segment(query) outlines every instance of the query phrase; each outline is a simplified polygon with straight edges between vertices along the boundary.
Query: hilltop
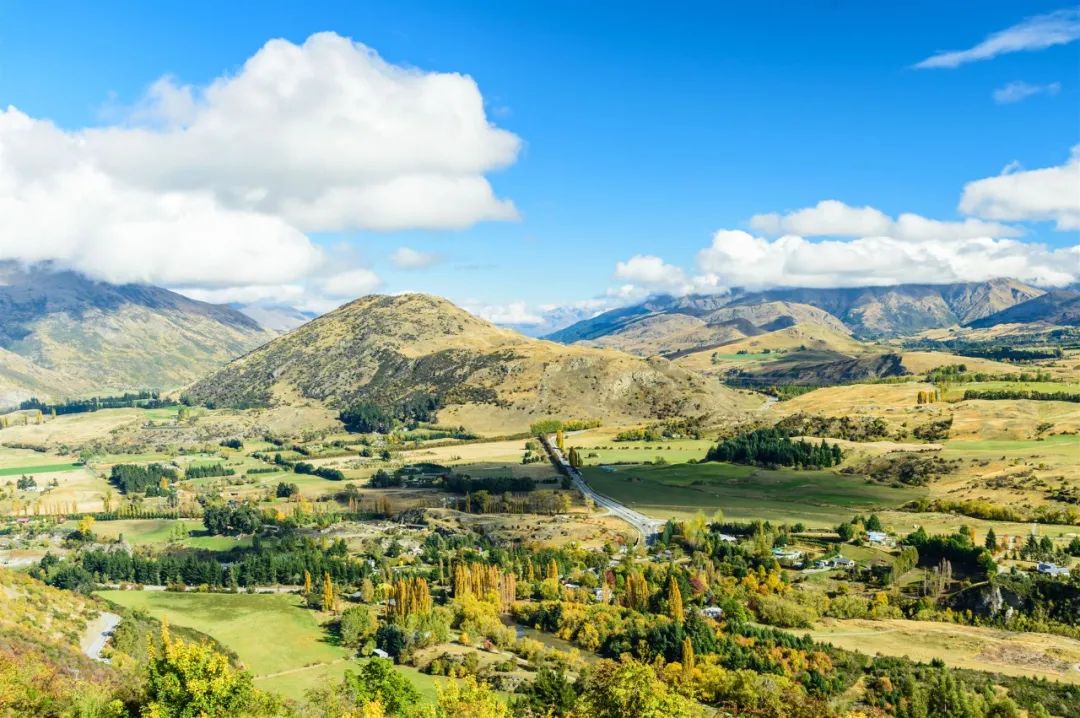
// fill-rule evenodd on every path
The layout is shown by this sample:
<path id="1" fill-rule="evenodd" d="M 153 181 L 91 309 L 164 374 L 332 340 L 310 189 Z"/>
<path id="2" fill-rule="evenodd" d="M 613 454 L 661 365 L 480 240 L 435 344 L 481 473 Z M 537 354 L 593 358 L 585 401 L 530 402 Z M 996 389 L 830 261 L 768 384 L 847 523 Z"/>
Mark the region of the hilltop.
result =
<path id="1" fill-rule="evenodd" d="M 0 398 L 7 404 L 36 394 L 40 397 L 61 398 L 92 392 L 174 388 L 185 384 L 275 336 L 255 320 L 231 308 L 193 300 L 166 289 L 137 284 L 117 285 L 95 281 L 76 273 L 41 268 L 26 270 L 8 262 L 0 265 Z"/>
<path id="2" fill-rule="evenodd" d="M 186 395 L 193 402 L 232 407 L 261 407 L 313 401 L 339 410 L 367 403 L 395 413 L 420 404 L 437 407 L 440 421 L 462 423 L 479 431 L 508 432 L 521 430 L 543 416 L 629 421 L 681 415 L 726 415 L 748 409 L 755 401 L 660 358 L 645 360 L 622 353 L 534 340 L 476 317 L 443 299 L 421 294 L 393 296 L 372 295 L 353 301 L 242 357 L 187 388 Z"/>

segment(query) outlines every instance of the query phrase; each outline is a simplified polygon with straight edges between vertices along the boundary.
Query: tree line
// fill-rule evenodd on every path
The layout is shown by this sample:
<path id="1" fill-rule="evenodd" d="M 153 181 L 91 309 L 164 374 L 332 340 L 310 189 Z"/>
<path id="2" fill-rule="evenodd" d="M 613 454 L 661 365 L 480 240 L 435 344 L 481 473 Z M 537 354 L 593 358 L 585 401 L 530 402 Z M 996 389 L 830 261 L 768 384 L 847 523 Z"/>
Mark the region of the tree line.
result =
<path id="1" fill-rule="evenodd" d="M 1059 401 L 1080 403 L 1080 392 L 1071 392 L 1061 391 L 1049 392 L 1033 390 L 1005 389 L 997 389 L 993 390 L 966 390 L 964 394 L 964 400 L 1024 400 L 1047 401 Z"/>

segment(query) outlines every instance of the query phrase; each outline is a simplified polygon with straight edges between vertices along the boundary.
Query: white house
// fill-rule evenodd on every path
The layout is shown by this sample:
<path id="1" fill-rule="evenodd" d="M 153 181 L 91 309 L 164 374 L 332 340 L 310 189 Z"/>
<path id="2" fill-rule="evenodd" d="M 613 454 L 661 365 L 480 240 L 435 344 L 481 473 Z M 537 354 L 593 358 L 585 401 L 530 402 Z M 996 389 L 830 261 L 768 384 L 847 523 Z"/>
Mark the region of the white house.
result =
<path id="1" fill-rule="evenodd" d="M 882 531 L 867 531 L 867 539 L 870 543 L 879 544 L 886 544 L 890 542 L 888 534 Z"/>
<path id="2" fill-rule="evenodd" d="M 724 614 L 723 609 L 715 606 L 708 606 L 700 610 L 701 615 L 716 620 L 720 620 Z"/>
<path id="3" fill-rule="evenodd" d="M 855 563 L 853 560 L 846 558 L 841 555 L 837 555 L 837 556 L 825 559 L 820 559 L 814 562 L 817 568 L 850 568 L 854 567 Z"/>

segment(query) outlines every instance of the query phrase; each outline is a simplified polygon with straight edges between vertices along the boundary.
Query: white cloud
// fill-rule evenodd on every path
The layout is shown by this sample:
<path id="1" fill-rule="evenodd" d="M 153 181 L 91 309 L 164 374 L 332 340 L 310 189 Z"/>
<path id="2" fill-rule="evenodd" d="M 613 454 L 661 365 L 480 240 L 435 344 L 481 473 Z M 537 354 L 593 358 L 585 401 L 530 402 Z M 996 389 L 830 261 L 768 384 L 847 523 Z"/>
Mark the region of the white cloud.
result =
<path id="1" fill-rule="evenodd" d="M 1080 145 L 1076 145 L 1067 163 L 1059 166 L 1025 171 L 1016 170 L 1012 165 L 1000 175 L 971 182 L 965 185 L 959 207 L 962 212 L 998 220 L 1021 221 L 1027 220 L 1054 221 L 1059 230 L 1080 230 Z"/>
<path id="2" fill-rule="evenodd" d="M 1045 286 L 1061 286 L 1080 279 L 1080 250 L 1076 247 L 1052 250 L 1045 246 L 1011 239 L 977 238 L 930 240 L 918 242 L 883 236 L 812 242 L 800 236 L 788 235 L 772 240 L 737 230 L 721 230 L 715 234 L 711 245 L 698 254 L 699 269 L 713 276 L 719 286 L 756 288 L 777 287 L 842 287 L 912 283 L 937 283 L 979 281 L 1000 277 L 1010 277 Z"/>
<path id="3" fill-rule="evenodd" d="M 1042 94 L 1054 96 L 1060 91 L 1061 85 L 1057 82 L 1039 85 L 1032 84 L 1022 81 L 1014 81 L 994 90 L 992 97 L 997 104 L 1009 104 L 1016 103 L 1033 96 Z"/>
<path id="4" fill-rule="evenodd" d="M 352 299 L 372 293 L 381 286 L 381 279 L 371 270 L 364 268 L 355 268 L 338 273 L 319 280 L 315 282 L 322 295 L 332 298 L 345 299 Z"/>
<path id="5" fill-rule="evenodd" d="M 626 280 L 634 284 L 658 287 L 681 285 L 685 280 L 684 273 L 679 267 L 666 263 L 659 257 L 651 255 L 635 255 L 628 260 L 618 262 L 616 266 L 615 275 L 618 279 Z"/>
<path id="6" fill-rule="evenodd" d="M 814 206 L 783 214 L 776 213 L 760 214 L 751 217 L 750 226 L 761 233 L 774 235 L 791 234 L 807 237 L 829 236 L 841 237 L 891 236 L 900 239 L 919 241 L 934 239 L 960 239 L 991 236 L 1006 237 L 1017 236 L 1023 233 L 1018 229 L 995 223 L 972 219 L 956 222 L 934 220 L 911 213 L 904 213 L 894 220 L 874 207 L 852 207 L 838 200 L 824 200 Z"/>
<path id="7" fill-rule="evenodd" d="M 893 222 L 886 215 L 872 207 L 855 208 L 836 200 L 823 200 L 813 207 L 802 209 L 782 215 L 775 213 L 753 215 L 750 220 L 750 225 L 759 231 L 771 234 L 796 233 L 808 236 L 823 235 L 848 236 L 862 236 L 886 233 Z"/>
<path id="8" fill-rule="evenodd" d="M 406 247 L 400 247 L 392 253 L 390 258 L 392 263 L 399 268 L 412 270 L 427 268 L 441 261 L 442 257 L 435 253 L 429 253 L 423 252 Z"/>
<path id="9" fill-rule="evenodd" d="M 376 284 L 369 270 L 356 270 L 322 280 L 313 279 L 327 264 L 325 255 L 304 233 L 322 230 L 460 229 L 482 220 L 508 220 L 518 216 L 512 202 L 496 197 L 485 175 L 515 161 L 520 139 L 488 122 L 478 85 L 466 75 L 422 71 L 388 64 L 369 48 L 332 33 L 320 33 L 299 45 L 282 40 L 270 40 L 233 75 L 220 77 L 205 87 L 184 86 L 168 76 L 157 81 L 117 124 L 69 132 L 11 107 L 0 111 L 0 258 L 32 262 L 48 260 L 110 282 L 138 281 L 195 289 L 220 289 L 240 293 L 245 288 L 305 284 L 322 291 L 350 287 L 366 290 Z"/>
<path id="10" fill-rule="evenodd" d="M 529 326 L 542 324 L 545 320 L 541 313 L 530 308 L 525 301 L 516 301 L 505 304 L 487 304 L 470 301 L 462 302 L 462 307 L 479 317 L 496 324 L 505 325 L 518 325 Z"/>
<path id="11" fill-rule="evenodd" d="M 1073 7 L 1029 18 L 1009 28 L 992 34 L 976 45 L 966 50 L 940 52 L 916 64 L 918 69 L 954 68 L 966 63 L 991 59 L 999 55 L 1023 51 L 1033 51 L 1070 43 L 1080 38 L 1080 8 Z"/>
<path id="12" fill-rule="evenodd" d="M 965 188 L 959 210 L 973 216 L 960 221 L 941 221 L 908 212 L 893 218 L 873 207 L 853 207 L 833 199 L 791 212 L 754 215 L 748 223 L 766 237 L 728 228 L 716 232 L 710 245 L 698 253 L 696 270 L 693 274 L 654 255 L 639 255 L 617 264 L 615 275 L 622 283 L 609 289 L 606 296 L 613 302 L 626 304 L 662 292 L 677 294 L 718 292 L 737 287 L 760 289 L 772 287 L 846 287 L 916 283 L 972 282 L 1007 276 L 1042 286 L 1061 286 L 1080 281 L 1080 244 L 1054 249 L 1042 244 L 1016 239 L 1023 229 L 995 221 L 1055 221 L 1059 230 L 1080 230 L 1080 145 L 1064 166 L 1022 172 L 1011 166 L 1001 175 L 969 183 Z M 826 237 L 815 242 L 807 237 Z"/>

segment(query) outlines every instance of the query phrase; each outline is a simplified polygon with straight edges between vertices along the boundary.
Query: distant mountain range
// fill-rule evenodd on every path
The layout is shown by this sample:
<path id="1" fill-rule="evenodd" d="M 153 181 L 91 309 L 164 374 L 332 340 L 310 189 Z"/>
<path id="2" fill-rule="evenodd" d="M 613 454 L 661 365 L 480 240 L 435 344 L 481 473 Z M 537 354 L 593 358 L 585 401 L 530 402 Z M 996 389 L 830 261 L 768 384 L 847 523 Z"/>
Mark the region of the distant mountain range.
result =
<path id="1" fill-rule="evenodd" d="M 115 285 L 91 280 L 77 273 L 40 268 L 25 270 L 11 263 L 0 263 L 0 406 L 8 406 L 32 395 L 56 399 L 100 392 L 174 388 L 190 382 L 276 335 L 253 319 L 232 308 L 196 301 L 165 289 L 143 285 Z"/>
<path id="2" fill-rule="evenodd" d="M 916 333 L 929 329 L 968 324 L 1044 295 L 1044 291 L 1010 279 L 998 279 L 984 282 L 933 285 L 918 284 L 878 287 L 820 289 L 781 289 L 753 292 L 736 291 L 723 295 L 660 296 L 633 306 L 616 309 L 576 323 L 546 337 L 564 343 L 583 343 L 621 349 L 641 354 L 676 352 L 721 345 L 740 338 L 799 324 L 815 324 L 863 339 L 876 339 Z"/>
<path id="3" fill-rule="evenodd" d="M 511 433 L 525 430 L 532 421 L 550 416 L 611 421 L 645 420 L 673 416 L 720 415 L 745 411 L 755 404 L 754 400 L 662 359 L 643 360 L 620 352 L 569 346 L 529 338 L 481 319 L 443 299 L 420 293 L 394 296 L 367 296 L 338 308 L 240 358 L 185 390 L 193 401 L 219 406 L 256 407 L 311 402 L 342 410 L 365 403 L 393 413 L 417 404 L 437 405 L 439 423 L 465 426 L 485 433 Z"/>
<path id="4" fill-rule="evenodd" d="M 1023 303 L 1018 304 L 986 317 L 970 322 L 966 326 L 977 329 L 997 326 L 1005 324 L 1042 324 L 1054 326 L 1080 326 L 1080 291 L 1073 289 L 1052 291 Z"/>
<path id="5" fill-rule="evenodd" d="M 0 408 L 33 396 L 54 399 L 139 389 L 173 389 L 189 385 L 192 398 L 225 406 L 250 406 L 309 400 L 335 409 L 370 400 L 391 406 L 419 396 L 432 397 L 444 408 L 441 419 L 518 428 L 543 415 L 645 419 L 676 413 L 740 412 L 747 399 L 700 376 L 726 372 L 729 353 L 785 352 L 793 376 L 796 360 L 819 366 L 831 356 L 846 373 L 893 371 L 892 367 L 870 358 L 844 364 L 875 348 L 864 341 L 959 325 L 980 328 L 1002 324 L 1077 325 L 1080 292 L 1070 289 L 1048 292 L 1008 279 L 959 284 L 832 289 L 789 289 L 680 297 L 662 296 L 585 319 L 548 336 L 552 341 L 536 340 L 482 320 L 444 300 L 420 294 L 364 297 L 318 318 L 288 307 L 213 305 L 148 285 L 110 285 L 70 272 L 0 263 Z"/>

